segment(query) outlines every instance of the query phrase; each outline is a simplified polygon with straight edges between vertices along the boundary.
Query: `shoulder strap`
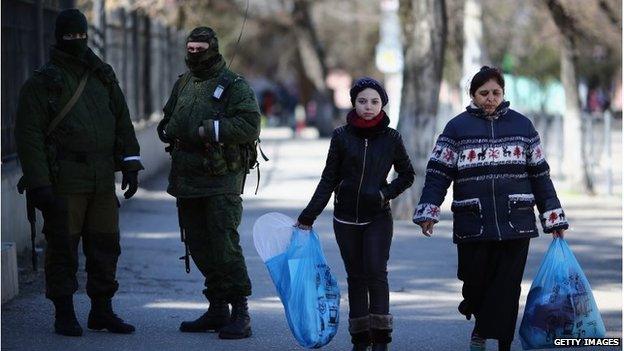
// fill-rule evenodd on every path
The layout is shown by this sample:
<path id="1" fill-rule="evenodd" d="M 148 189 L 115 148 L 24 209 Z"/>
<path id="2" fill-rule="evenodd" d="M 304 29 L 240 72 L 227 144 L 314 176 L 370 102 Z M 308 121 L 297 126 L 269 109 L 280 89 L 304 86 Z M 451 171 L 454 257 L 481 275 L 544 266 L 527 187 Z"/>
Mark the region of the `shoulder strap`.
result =
<path id="1" fill-rule="evenodd" d="M 224 70 L 219 76 L 217 85 L 213 93 L 212 98 L 216 103 L 217 116 L 220 118 L 225 112 L 225 108 L 224 103 L 225 97 L 224 93 L 226 93 L 231 85 L 236 81 L 240 79 L 239 75 L 233 78 Z"/>
<path id="2" fill-rule="evenodd" d="M 190 80 L 192 75 L 191 75 L 190 71 L 188 71 L 184 73 L 179 75 L 179 80 L 175 83 L 178 85 L 174 85 L 174 90 L 172 96 L 173 94 L 175 96 L 175 100 L 172 101 L 173 105 L 171 106 L 170 110 L 172 113 L 177 103 L 179 92 L 183 90 Z"/>
<path id="3" fill-rule="evenodd" d="M 190 80 L 192 76 L 193 75 L 189 72 L 191 71 L 188 71 L 186 72 L 180 76 L 180 83 L 176 91 L 176 95 L 181 91 L 183 90 Z"/>
<path id="4" fill-rule="evenodd" d="M 62 121 L 67 114 L 79 99 L 83 92 L 87 81 L 92 72 L 90 69 L 82 77 L 76 90 L 73 95 L 67 103 L 59 113 L 55 117 L 51 122 L 46 132 L 46 135 L 50 135 L 54 130 L 58 124 Z"/>

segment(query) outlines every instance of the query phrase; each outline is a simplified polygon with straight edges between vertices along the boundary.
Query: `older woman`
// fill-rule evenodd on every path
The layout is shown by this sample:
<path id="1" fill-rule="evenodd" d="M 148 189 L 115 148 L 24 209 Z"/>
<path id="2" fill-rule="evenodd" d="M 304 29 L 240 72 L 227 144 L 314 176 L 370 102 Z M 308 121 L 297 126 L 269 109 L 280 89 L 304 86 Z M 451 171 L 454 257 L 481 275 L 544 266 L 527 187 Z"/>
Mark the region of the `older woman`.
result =
<path id="1" fill-rule="evenodd" d="M 421 226 L 424 235 L 431 236 L 434 224 L 438 222 L 441 204 L 449 186 L 453 181 L 453 239 L 458 251 L 458 278 L 463 281 L 462 294 L 464 298 L 457 309 L 468 319 L 475 315 L 475 323 L 470 345 L 470 350 L 485 350 L 485 339 L 498 339 L 499 350 L 509 350 L 514 334 L 517 316 L 521 282 L 527 257 L 530 238 L 538 236 L 533 206 L 537 205 L 544 231 L 556 237 L 563 237 L 567 222 L 549 175 L 549 167 L 545 159 L 539 136 L 530 120 L 521 114 L 509 108 L 509 102 L 504 101 L 504 78 L 498 69 L 485 66 L 472 78 L 470 89 L 471 103 L 464 112 L 452 119 L 438 138 L 427 166 L 427 174 L 421 198 L 412 220 Z"/>
<path id="2" fill-rule="evenodd" d="M 350 91 L 351 102 L 354 108 L 347 116 L 347 124 L 334 130 L 325 167 L 318 186 L 308 205 L 299 216 L 297 226 L 302 229 L 309 229 L 334 192 L 334 231 L 347 274 L 349 302 L 349 331 L 352 337 L 353 350 L 367 351 L 371 342 L 373 351 L 386 351 L 391 340 L 392 316 L 389 312 L 389 292 L 387 274 L 387 264 L 393 232 L 393 224 L 389 202 L 413 184 L 414 172 L 400 135 L 396 130 L 388 127 L 389 119 L 381 108 L 388 103 L 388 96 L 380 83 L 370 77 L 363 77 L 356 81 Z M 386 179 L 393 166 L 398 176 L 389 184 Z"/>

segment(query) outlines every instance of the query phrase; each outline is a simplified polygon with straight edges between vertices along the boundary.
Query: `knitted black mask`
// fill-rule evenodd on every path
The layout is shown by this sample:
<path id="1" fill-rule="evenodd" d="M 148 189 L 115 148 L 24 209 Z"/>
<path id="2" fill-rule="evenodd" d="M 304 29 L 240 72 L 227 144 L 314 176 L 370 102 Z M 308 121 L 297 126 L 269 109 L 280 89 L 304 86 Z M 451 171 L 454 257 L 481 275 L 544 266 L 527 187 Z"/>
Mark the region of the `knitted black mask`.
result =
<path id="1" fill-rule="evenodd" d="M 85 54 L 88 48 L 86 38 L 82 39 L 64 40 L 63 36 L 68 34 L 87 33 L 88 29 L 88 25 L 86 17 L 78 9 L 68 9 L 60 12 L 56 20 L 55 30 L 56 46 L 58 49 L 74 56 L 81 57 Z"/>

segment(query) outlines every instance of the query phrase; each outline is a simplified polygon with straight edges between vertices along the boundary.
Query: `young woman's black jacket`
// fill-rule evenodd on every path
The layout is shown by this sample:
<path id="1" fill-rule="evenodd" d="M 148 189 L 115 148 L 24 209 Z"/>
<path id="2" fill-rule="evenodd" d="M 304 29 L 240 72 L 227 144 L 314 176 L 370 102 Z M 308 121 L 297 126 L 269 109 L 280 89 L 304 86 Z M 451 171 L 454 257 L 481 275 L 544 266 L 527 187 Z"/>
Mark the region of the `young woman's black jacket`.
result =
<path id="1" fill-rule="evenodd" d="M 389 200 L 393 199 L 413 184 L 414 171 L 399 132 L 389 127 L 389 119 L 385 114 L 377 126 L 364 129 L 348 124 L 334 130 L 325 167 L 315 192 L 307 207 L 303 210 L 298 219 L 300 224 L 311 225 L 327 204 L 332 193 L 334 193 L 334 218 L 342 223 L 365 224 L 390 211 Z M 393 165 L 398 176 L 390 184 L 386 179 Z"/>

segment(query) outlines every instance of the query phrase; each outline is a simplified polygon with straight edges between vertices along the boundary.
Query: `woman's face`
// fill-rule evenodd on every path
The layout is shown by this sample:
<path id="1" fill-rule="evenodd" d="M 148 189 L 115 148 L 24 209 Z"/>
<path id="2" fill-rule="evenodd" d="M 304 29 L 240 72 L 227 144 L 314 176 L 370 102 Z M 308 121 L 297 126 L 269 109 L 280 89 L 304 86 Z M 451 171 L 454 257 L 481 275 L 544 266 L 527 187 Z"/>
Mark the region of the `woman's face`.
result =
<path id="1" fill-rule="evenodd" d="M 355 102 L 355 109 L 358 116 L 366 120 L 371 120 L 380 113 L 382 106 L 381 98 L 378 92 L 371 88 L 366 88 L 359 93 L 356 97 Z"/>
<path id="2" fill-rule="evenodd" d="M 472 97 L 474 104 L 478 107 L 482 109 L 488 114 L 493 113 L 503 100 L 504 92 L 502 88 L 496 80 L 492 79 L 487 82 L 478 88 L 475 93 Z"/>

